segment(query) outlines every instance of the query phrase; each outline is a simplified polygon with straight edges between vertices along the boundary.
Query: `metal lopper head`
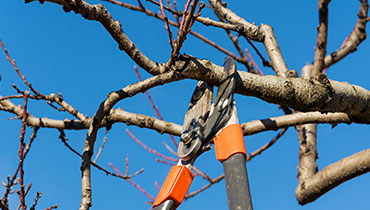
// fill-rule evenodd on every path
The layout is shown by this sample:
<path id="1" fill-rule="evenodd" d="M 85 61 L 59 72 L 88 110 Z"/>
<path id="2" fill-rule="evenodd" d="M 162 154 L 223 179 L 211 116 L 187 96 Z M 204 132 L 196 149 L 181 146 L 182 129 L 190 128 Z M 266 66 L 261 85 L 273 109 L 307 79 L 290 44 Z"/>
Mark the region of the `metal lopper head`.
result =
<path id="1" fill-rule="evenodd" d="M 212 88 L 206 82 L 199 82 L 193 94 L 190 105 L 185 117 L 180 143 L 178 149 L 178 156 L 184 161 L 193 161 L 204 151 L 210 148 L 211 141 L 218 131 L 224 127 L 229 121 L 234 109 L 234 100 L 233 98 L 235 89 L 236 75 L 236 67 L 235 63 L 231 57 L 226 57 L 224 63 L 224 76 L 218 88 L 215 100 L 213 104 L 211 104 L 212 96 Z"/>

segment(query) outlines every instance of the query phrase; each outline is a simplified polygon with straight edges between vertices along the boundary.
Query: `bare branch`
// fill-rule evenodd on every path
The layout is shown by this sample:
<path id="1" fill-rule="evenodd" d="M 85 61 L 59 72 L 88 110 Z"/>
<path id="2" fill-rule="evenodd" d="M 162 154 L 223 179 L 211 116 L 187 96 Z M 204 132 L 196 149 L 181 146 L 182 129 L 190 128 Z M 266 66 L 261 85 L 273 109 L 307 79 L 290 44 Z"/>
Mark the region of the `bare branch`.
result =
<path id="1" fill-rule="evenodd" d="M 167 133 L 178 136 L 181 134 L 182 126 L 177 124 L 165 121 L 160 120 L 154 117 L 138 114 L 127 112 L 119 108 L 110 111 L 110 114 L 105 117 L 102 122 L 100 127 L 108 126 L 114 123 L 121 122 L 125 123 L 128 125 L 135 125 L 143 128 L 147 128 L 155 130 L 162 134 L 163 133 Z M 88 128 L 92 121 L 92 118 L 88 118 L 82 122 L 81 121 L 69 120 L 68 119 L 62 120 L 51 119 L 43 117 L 44 118 L 38 118 L 28 113 L 27 121 L 27 125 L 33 127 L 38 127 L 53 128 L 65 130 L 73 129 L 74 130 L 88 129 Z M 8 100 L 0 101 L 0 110 L 6 111 L 15 114 L 19 120 L 22 116 L 23 110 L 20 106 L 17 106 Z"/>
<path id="2" fill-rule="evenodd" d="M 126 128 L 126 132 L 130 135 L 130 137 L 134 140 L 141 146 L 146 150 L 166 160 L 172 161 L 177 163 L 178 159 L 172 158 L 159 153 L 155 150 L 147 146 L 138 139 L 127 129 Z"/>
<path id="3" fill-rule="evenodd" d="M 160 113 L 157 106 L 155 104 L 153 100 L 148 91 L 145 91 L 145 93 L 151 104 L 156 113 L 156 115 L 160 118 L 158 119 L 163 120 L 163 118 Z M 134 69 L 140 81 L 142 81 L 142 79 L 138 70 L 136 66 L 134 66 Z M 173 143 L 177 148 L 178 146 L 178 145 L 172 134 L 169 134 L 170 137 Z"/>
<path id="4" fill-rule="evenodd" d="M 34 140 L 37 136 L 37 132 L 39 129 L 39 127 L 34 127 L 32 135 L 31 134 L 30 139 L 27 145 L 24 150 L 23 159 L 25 159 L 29 151 Z"/>
<path id="5" fill-rule="evenodd" d="M 260 28 L 264 35 L 264 44 L 269 57 L 273 68 L 276 73 L 277 76 L 280 76 L 285 78 L 288 77 L 293 77 L 289 75 L 289 70 L 284 60 L 277 41 L 273 31 L 272 27 L 269 25 L 262 24 Z"/>
<path id="6" fill-rule="evenodd" d="M 289 71 L 287 66 L 283 58 L 276 39 L 271 26 L 263 24 L 259 27 L 253 24 L 251 24 L 228 9 L 224 7 L 221 3 L 216 0 L 209 0 L 212 7 L 217 15 L 222 17 L 226 20 L 231 23 L 239 26 L 238 33 L 244 36 L 247 40 L 250 39 L 256 41 L 263 42 L 265 46 L 267 52 L 272 63 L 273 68 L 278 76 L 287 77 L 296 77 L 297 73 Z"/>
<path id="7" fill-rule="evenodd" d="M 34 199 L 34 203 L 31 207 L 30 210 L 35 210 L 35 208 L 39 199 L 41 198 L 42 194 L 41 192 L 37 192 L 36 198 Z"/>
<path id="8" fill-rule="evenodd" d="M 26 204 L 25 203 L 25 196 L 26 196 L 24 188 L 24 172 L 23 167 L 24 155 L 24 151 L 25 147 L 24 138 L 26 130 L 27 107 L 27 105 L 29 93 L 28 91 L 25 91 L 24 100 L 24 104 L 23 113 L 21 130 L 20 139 L 20 148 L 18 153 L 19 157 L 19 161 L 20 185 L 20 195 L 19 195 L 21 203 L 20 204 L 23 210 L 26 210 L 27 208 Z"/>
<path id="9" fill-rule="evenodd" d="M 28 86 L 31 91 L 37 95 L 40 95 L 32 86 L 21 73 L 18 68 L 14 60 L 12 59 L 11 58 L 3 43 L 0 38 L 0 44 L 2 47 L 6 55 L 8 60 L 10 61 L 14 68 L 14 69 L 20 77 L 24 83 Z"/>
<path id="10" fill-rule="evenodd" d="M 211 182 L 197 190 L 189 193 L 185 196 L 185 199 L 189 199 L 189 198 L 193 197 L 201 192 L 202 192 L 210 187 L 214 184 L 220 181 L 224 178 L 224 175 L 220 175 L 220 176 L 212 180 L 212 182 Z"/>
<path id="11" fill-rule="evenodd" d="M 239 33 L 248 37 L 249 39 L 260 42 L 263 42 L 264 36 L 263 32 L 261 31 L 259 27 L 254 24 L 252 24 L 237 15 L 233 12 L 227 8 L 224 7 L 219 1 L 215 0 L 209 0 L 210 3 L 212 7 L 216 14 L 220 15 L 222 17 L 227 21 L 239 27 L 237 31 Z"/>
<path id="12" fill-rule="evenodd" d="M 349 118 L 348 114 L 344 113 L 331 113 L 309 112 L 300 112 L 292 114 L 288 115 L 284 115 L 279 117 L 274 117 L 261 120 L 257 120 L 244 123 L 242 125 L 244 135 L 252 135 L 261 132 L 269 130 L 277 130 L 281 128 L 285 128 L 293 126 L 301 125 L 311 123 L 316 123 L 331 124 L 335 125 L 339 123 L 351 123 L 351 119 Z"/>
<path id="13" fill-rule="evenodd" d="M 296 195 L 298 202 L 302 205 L 311 202 L 315 200 L 330 190 L 346 181 L 356 177 L 363 174 L 370 172 L 370 149 L 367 149 L 360 152 L 354 154 L 341 160 L 326 167 L 322 170 L 318 172 L 311 177 L 305 180 L 299 184 L 296 190 Z"/>
<path id="14" fill-rule="evenodd" d="M 204 42 L 210 45 L 220 51 L 231 57 L 235 60 L 241 63 L 245 62 L 246 61 L 237 56 L 219 45 L 200 34 L 192 30 L 189 33 L 194 36 L 198 38 Z M 122 2 L 114 0 L 103 0 L 132 10 L 137 11 L 143 12 L 149 16 L 150 16 L 154 17 L 163 21 L 164 17 L 158 14 L 147 9 Z M 240 27 L 236 25 L 229 24 L 216 21 L 212 20 L 208 18 L 200 17 L 196 17 L 196 21 L 203 23 L 205 25 L 211 25 L 213 26 L 231 30 L 235 31 L 239 31 Z M 167 20 L 169 24 L 176 27 L 180 27 L 180 24 L 170 20 Z M 165 9 L 176 15 L 181 15 L 182 13 L 180 12 L 176 12 L 164 6 Z M 157 2 L 150 0 L 150 2 L 155 3 L 153 4 L 160 5 Z"/>
<path id="15" fill-rule="evenodd" d="M 264 151 L 272 146 L 276 143 L 276 141 L 280 139 L 280 137 L 282 137 L 287 130 L 287 128 L 283 128 L 271 141 L 267 143 L 257 150 L 251 153 L 246 157 L 246 161 L 249 161 L 256 156 L 261 154 Z"/>
<path id="16" fill-rule="evenodd" d="M 98 130 L 104 117 L 118 101 L 123 99 L 127 97 L 131 97 L 150 88 L 170 82 L 179 80 L 182 78 L 175 72 L 168 72 L 145 80 L 128 86 L 125 88 L 115 92 L 110 93 L 105 101 L 101 103 L 99 108 L 95 115 L 89 128 L 85 143 L 82 161 L 81 166 L 82 176 L 81 180 L 82 186 L 82 198 L 80 208 L 80 210 L 86 210 L 90 208 L 92 200 L 91 195 L 92 190 L 91 187 L 90 166 L 91 162 L 91 158 L 93 154 L 94 146 Z"/>
<path id="17" fill-rule="evenodd" d="M 135 125 L 141 127 L 150 129 L 155 130 L 162 134 L 163 133 L 168 133 L 173 135 L 180 136 L 182 131 L 182 126 L 177 124 L 165 121 L 160 120 L 154 117 L 152 117 L 140 114 L 135 114 L 128 112 L 125 111 L 120 108 L 111 111 L 109 116 L 108 114 L 107 119 L 107 121 L 112 122 L 123 122 L 129 125 Z"/>
<path id="18" fill-rule="evenodd" d="M 100 147 L 98 152 L 95 157 L 93 161 L 93 163 L 97 163 L 96 162 L 99 157 L 101 153 L 103 148 L 104 148 L 105 143 L 107 139 L 107 137 L 104 137 L 101 147 Z"/>
<path id="19" fill-rule="evenodd" d="M 126 181 L 127 181 L 136 188 L 144 194 L 149 198 L 152 200 L 156 199 L 155 198 L 147 192 L 139 185 L 135 183 L 130 179 L 126 179 Z M 114 165 L 110 163 L 109 165 L 113 168 L 113 170 L 117 171 L 115 172 L 122 176 L 124 175 L 114 166 Z"/>
<path id="20" fill-rule="evenodd" d="M 229 38 L 232 42 L 235 48 L 238 52 L 241 57 L 241 58 L 243 61 L 242 63 L 245 65 L 248 70 L 248 72 L 252 73 L 256 73 L 255 69 L 253 69 L 253 64 L 250 62 L 248 60 L 243 51 L 239 45 L 238 42 L 238 38 L 233 35 L 229 29 L 225 29 L 225 31 L 227 34 Z M 224 22 L 224 19 L 216 13 L 216 14 L 218 18 L 221 22 Z"/>
<path id="21" fill-rule="evenodd" d="M 174 47 L 174 43 L 175 45 L 172 35 L 172 33 L 169 26 L 168 19 L 166 16 L 165 12 L 163 8 L 163 1 L 161 0 L 159 0 L 160 4 L 160 10 L 162 14 L 165 24 L 165 28 L 167 31 L 169 36 L 169 40 L 172 50 Z"/>
<path id="22" fill-rule="evenodd" d="M 358 14 L 358 18 L 357 23 L 354 28 L 350 35 L 348 36 L 341 47 L 337 50 L 326 56 L 324 60 L 324 67 L 326 68 L 334 64 L 342 59 L 349 54 L 357 50 L 357 48 L 361 43 L 362 41 L 366 39 L 366 23 L 368 22 L 369 16 L 368 18 L 368 13 L 369 5 L 367 0 L 363 0 L 359 1 L 361 2 L 360 10 Z"/>
<path id="23" fill-rule="evenodd" d="M 204 172 L 200 171 L 197 167 L 193 166 L 192 168 L 197 174 L 198 175 L 199 175 L 206 180 L 209 180 L 207 181 L 211 182 L 214 180 Z"/>
<path id="24" fill-rule="evenodd" d="M 103 171 L 106 175 L 109 175 L 115 177 L 124 179 L 128 179 L 138 175 L 144 171 L 144 169 L 142 169 L 136 172 L 135 174 L 131 175 L 125 176 L 118 174 L 113 173 L 109 171 L 97 164 L 93 162 L 90 163 L 99 170 Z M 60 131 L 60 135 L 59 137 L 66 147 L 75 154 L 82 158 L 83 156 L 68 144 L 67 139 L 65 136 L 64 132 L 61 129 Z"/>
<path id="25" fill-rule="evenodd" d="M 59 204 L 56 204 L 48 208 L 47 208 L 43 210 L 48 210 L 57 209 L 58 205 Z"/>
<path id="26" fill-rule="evenodd" d="M 245 49 L 246 52 L 249 59 L 254 67 L 260 75 L 264 76 L 264 74 L 258 66 L 251 55 L 248 49 Z"/>
<path id="27" fill-rule="evenodd" d="M 171 54 L 171 57 L 167 64 L 169 66 L 173 64 L 174 60 L 176 60 L 177 57 L 179 53 L 183 43 L 185 40 L 187 35 L 190 30 L 191 24 L 194 18 L 194 13 L 199 0 L 194 0 L 190 8 L 189 13 L 185 19 L 185 12 L 181 23 L 182 24 L 180 24 L 178 36 L 175 43 L 174 48 Z M 187 4 L 191 2 L 191 0 L 187 0 Z"/>
<path id="28" fill-rule="evenodd" d="M 312 74 L 315 75 L 319 75 L 319 73 L 321 73 L 324 68 L 324 60 L 326 53 L 327 38 L 328 28 L 328 5 L 330 1 L 331 0 L 319 0 L 318 2 L 319 18 L 319 22 L 317 40 L 315 51 L 314 61 L 313 65 Z"/>

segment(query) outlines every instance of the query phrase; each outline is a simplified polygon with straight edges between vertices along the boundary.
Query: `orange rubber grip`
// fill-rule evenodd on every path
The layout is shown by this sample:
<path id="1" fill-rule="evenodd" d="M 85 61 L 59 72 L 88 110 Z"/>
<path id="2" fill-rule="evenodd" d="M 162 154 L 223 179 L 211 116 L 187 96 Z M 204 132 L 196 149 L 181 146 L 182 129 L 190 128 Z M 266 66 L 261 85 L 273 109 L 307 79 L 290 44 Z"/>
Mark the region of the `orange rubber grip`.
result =
<path id="1" fill-rule="evenodd" d="M 157 195 L 156 199 L 153 204 L 153 207 L 159 205 L 165 201 L 171 199 L 169 200 L 174 200 L 175 204 L 175 209 L 181 204 L 189 188 L 194 177 L 194 175 L 191 171 L 191 170 L 184 166 L 174 165 L 176 166 L 173 166 L 168 174 L 166 179 L 162 186 L 158 195 Z"/>
<path id="2" fill-rule="evenodd" d="M 242 129 L 240 125 L 238 124 L 231 124 L 221 130 L 221 132 L 215 137 L 214 142 L 216 154 L 216 158 L 221 162 L 227 159 L 234 154 L 239 153 L 243 153 L 246 157 L 246 151 L 245 146 Z"/>

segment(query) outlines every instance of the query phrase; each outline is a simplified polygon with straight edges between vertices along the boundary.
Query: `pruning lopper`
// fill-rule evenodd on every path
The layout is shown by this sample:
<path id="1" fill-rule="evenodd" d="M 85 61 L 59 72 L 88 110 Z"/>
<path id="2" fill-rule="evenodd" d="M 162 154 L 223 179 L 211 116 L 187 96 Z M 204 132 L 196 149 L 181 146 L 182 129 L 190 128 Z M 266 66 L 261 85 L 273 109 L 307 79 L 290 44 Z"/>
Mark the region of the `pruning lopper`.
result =
<path id="1" fill-rule="evenodd" d="M 177 208 L 182 202 L 189 188 L 194 177 L 194 173 L 191 170 L 195 161 L 202 153 L 211 149 L 211 143 L 215 144 L 216 158 L 223 164 L 228 198 L 229 209 L 253 210 L 251 199 L 245 161 L 246 153 L 242 129 L 238 122 L 236 107 L 234 100 L 234 95 L 237 71 L 235 63 L 232 58 L 226 56 L 224 64 L 224 76 L 218 88 L 214 104 L 211 104 L 213 88 L 204 82 L 199 82 L 192 96 L 188 110 L 185 116 L 182 133 L 178 149 L 178 155 L 180 159 L 177 165 L 172 167 L 153 205 L 153 210 L 172 210 Z"/>

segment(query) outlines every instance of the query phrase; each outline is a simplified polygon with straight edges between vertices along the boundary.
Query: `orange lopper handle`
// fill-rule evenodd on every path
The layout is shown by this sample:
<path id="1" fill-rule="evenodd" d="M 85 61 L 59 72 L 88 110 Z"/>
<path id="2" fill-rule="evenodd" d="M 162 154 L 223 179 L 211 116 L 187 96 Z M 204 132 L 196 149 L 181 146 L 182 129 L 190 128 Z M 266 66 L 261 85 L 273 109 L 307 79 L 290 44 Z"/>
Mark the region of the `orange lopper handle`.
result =
<path id="1" fill-rule="evenodd" d="M 216 154 L 216 158 L 221 162 L 227 159 L 234 154 L 239 153 L 243 153 L 246 157 L 246 151 L 245 146 L 242 129 L 240 125 L 238 124 L 231 124 L 221 130 L 221 132 L 215 137 L 214 142 Z"/>
<path id="2" fill-rule="evenodd" d="M 153 207 L 160 205 L 162 203 L 167 200 L 174 200 L 175 204 L 175 209 L 181 204 L 189 188 L 194 177 L 194 175 L 191 171 L 191 170 L 184 166 L 181 165 L 177 165 L 172 167 L 165 181 L 162 186 L 160 191 L 156 198 L 156 199 L 153 204 Z"/>

